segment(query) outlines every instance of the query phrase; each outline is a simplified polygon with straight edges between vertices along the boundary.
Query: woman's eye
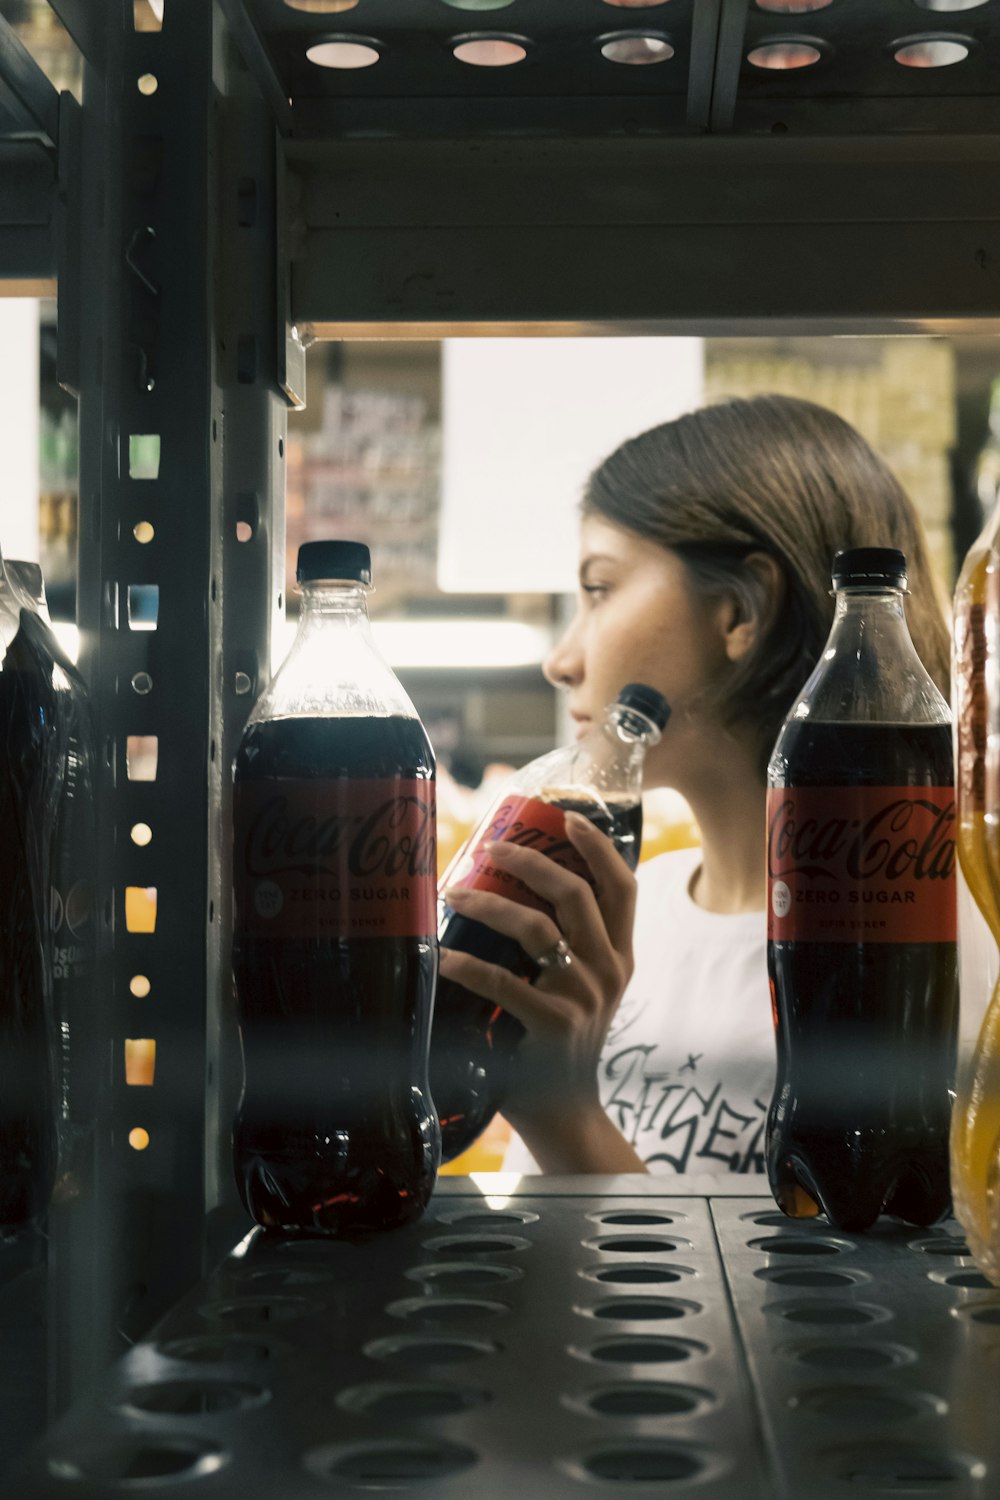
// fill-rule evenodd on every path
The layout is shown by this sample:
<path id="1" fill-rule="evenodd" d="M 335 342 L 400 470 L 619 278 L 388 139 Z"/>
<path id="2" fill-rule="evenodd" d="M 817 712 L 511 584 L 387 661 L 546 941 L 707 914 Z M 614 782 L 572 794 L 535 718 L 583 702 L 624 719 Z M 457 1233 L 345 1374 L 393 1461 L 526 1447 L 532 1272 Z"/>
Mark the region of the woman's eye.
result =
<path id="1" fill-rule="evenodd" d="M 596 602 L 596 599 L 604 595 L 608 592 L 608 586 L 603 584 L 581 584 L 581 592 L 589 597 L 592 602 Z"/>

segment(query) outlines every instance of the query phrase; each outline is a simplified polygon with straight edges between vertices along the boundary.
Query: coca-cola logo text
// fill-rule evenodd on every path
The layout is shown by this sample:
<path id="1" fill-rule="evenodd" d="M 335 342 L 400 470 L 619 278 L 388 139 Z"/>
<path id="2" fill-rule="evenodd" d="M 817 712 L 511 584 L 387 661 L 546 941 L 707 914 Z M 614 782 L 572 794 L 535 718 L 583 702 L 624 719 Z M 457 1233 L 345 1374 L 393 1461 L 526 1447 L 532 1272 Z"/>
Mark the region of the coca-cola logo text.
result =
<path id="1" fill-rule="evenodd" d="M 845 877 L 852 881 L 945 880 L 952 878 L 955 866 L 955 840 L 953 835 L 956 813 L 954 799 L 943 804 L 915 791 L 903 797 L 896 796 L 863 818 L 830 817 L 824 820 L 813 816 L 797 819 L 795 802 L 791 798 L 777 802 L 768 831 L 768 870 L 770 877 L 797 875 L 839 883 Z"/>
<path id="2" fill-rule="evenodd" d="M 325 816 L 289 812 L 288 799 L 280 793 L 264 802 L 248 829 L 245 860 L 247 875 L 256 878 L 295 873 L 308 876 L 340 876 L 345 865 L 352 878 L 436 875 L 433 801 L 410 795 L 394 796 L 362 814 L 336 813 Z"/>

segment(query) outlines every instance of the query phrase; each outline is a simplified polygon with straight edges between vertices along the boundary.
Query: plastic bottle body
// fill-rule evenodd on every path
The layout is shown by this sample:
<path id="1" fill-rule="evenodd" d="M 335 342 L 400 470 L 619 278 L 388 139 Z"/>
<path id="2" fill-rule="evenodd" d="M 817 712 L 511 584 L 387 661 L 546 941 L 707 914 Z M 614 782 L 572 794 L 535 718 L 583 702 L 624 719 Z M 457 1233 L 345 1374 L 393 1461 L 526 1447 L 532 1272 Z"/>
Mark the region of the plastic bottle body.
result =
<path id="1" fill-rule="evenodd" d="M 234 798 L 234 973 L 246 1080 L 234 1128 L 235 1175 L 247 1209 L 260 1224 L 285 1230 L 338 1234 L 403 1224 L 423 1212 L 436 1179 L 441 1143 L 427 1083 L 427 1056 L 436 971 L 434 758 L 427 736 L 402 689 L 371 644 L 361 591 L 344 586 L 306 587 L 299 641 L 249 721 L 236 758 Z"/>
<path id="2" fill-rule="evenodd" d="M 642 831 L 641 770 L 646 748 L 660 737 L 656 721 L 612 704 L 603 722 L 578 744 L 556 750 L 530 764 L 514 776 L 441 879 L 442 893 L 454 884 L 497 893 L 550 914 L 548 905 L 509 871 L 498 868 L 484 847 L 488 842 L 510 840 L 535 849 L 592 883 L 589 870 L 565 834 L 565 815 L 572 810 L 586 816 L 610 838 L 632 870 L 638 862 Z M 507 1094 L 510 1067 L 524 1031 L 520 1023 L 502 1008 L 475 995 L 453 980 L 441 979 L 438 986 L 431 1054 L 431 1087 L 441 1124 L 443 1158 L 449 1161 L 468 1148 L 488 1125 Z M 537 965 L 516 941 L 452 909 L 442 895 L 438 930 L 442 947 L 462 951 L 499 966 L 530 982 L 540 973 Z M 663 703 L 663 723 L 669 711 Z"/>
<path id="3" fill-rule="evenodd" d="M 953 763 L 948 709 L 914 653 L 903 618 L 901 589 L 845 590 L 824 656 L 786 721 L 771 758 L 768 777 L 769 966 L 777 1041 L 777 1078 L 767 1125 L 766 1158 L 770 1184 L 780 1208 L 794 1218 L 822 1213 L 843 1229 L 864 1229 L 884 1210 L 924 1225 L 936 1221 L 949 1207 L 948 1135 L 958 1016 L 955 895 Z"/>
<path id="4" fill-rule="evenodd" d="M 1000 509 L 998 505 L 964 563 L 954 595 L 953 674 L 958 820 L 957 848 L 966 882 L 995 940 L 1000 941 L 1000 672 Z M 983 1271 L 1000 1286 L 1000 984 L 989 1003 L 973 1056 L 959 1074 L 951 1131 L 951 1175 L 954 1210 L 966 1233 L 973 1254 Z"/>

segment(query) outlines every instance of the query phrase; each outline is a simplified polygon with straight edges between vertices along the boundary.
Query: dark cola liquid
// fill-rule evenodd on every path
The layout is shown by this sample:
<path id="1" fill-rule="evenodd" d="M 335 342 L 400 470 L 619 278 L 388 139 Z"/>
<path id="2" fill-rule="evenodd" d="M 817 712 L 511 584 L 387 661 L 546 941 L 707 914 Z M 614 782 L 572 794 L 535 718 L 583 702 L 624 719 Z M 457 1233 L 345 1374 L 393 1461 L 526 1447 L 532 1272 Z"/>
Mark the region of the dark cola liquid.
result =
<path id="1" fill-rule="evenodd" d="M 333 1233 L 401 1225 L 421 1215 L 433 1190 L 439 1158 L 439 1136 L 427 1083 L 427 1055 L 437 962 L 434 936 L 263 938 L 249 931 L 240 908 L 238 878 L 234 941 L 234 970 L 246 1082 L 234 1129 L 234 1163 L 245 1207 L 259 1224 L 283 1229 Z M 257 723 L 246 731 L 236 759 L 236 785 L 279 777 L 296 779 L 385 778 L 390 791 L 394 779 L 434 779 L 434 756 L 419 720 L 401 718 L 291 718 Z M 248 830 L 234 826 L 234 860 L 240 860 Z"/>
<path id="2" fill-rule="evenodd" d="M 58 1069 L 48 948 L 50 941 L 50 854 L 54 821 L 61 786 L 63 749 L 61 722 L 51 680 L 51 662 L 33 643 L 28 611 L 22 611 L 22 627 L 8 648 L 0 675 L 0 827 L 4 832 L 4 853 L 0 865 L 0 1231 L 40 1222 L 48 1207 L 57 1168 L 58 1144 L 57 1115 Z"/>
<path id="3" fill-rule="evenodd" d="M 482 1133 L 499 1108 L 506 1093 L 510 1065 L 525 1028 L 511 1014 L 442 976 L 438 982 L 430 1062 L 431 1093 L 440 1118 L 443 1160 L 450 1161 L 463 1152 Z M 538 977 L 538 967 L 515 940 L 449 909 L 440 931 L 440 946 L 468 953 L 531 981 Z M 642 831 L 642 804 L 599 804 L 590 799 L 557 797 L 546 799 L 560 808 L 581 813 L 610 837 L 633 871 L 638 863 Z"/>
<path id="4" fill-rule="evenodd" d="M 950 1205 L 948 1142 L 958 1009 L 956 944 L 952 942 L 770 942 L 768 964 L 777 1016 L 779 1068 L 767 1126 L 766 1161 L 771 1188 L 780 1207 L 795 1218 L 821 1211 L 842 1230 L 865 1229 L 884 1211 L 921 1225 L 934 1223 Z M 950 725 L 917 726 L 808 723 L 786 725 L 780 743 L 786 765 L 785 786 L 949 786 L 954 779 Z"/>

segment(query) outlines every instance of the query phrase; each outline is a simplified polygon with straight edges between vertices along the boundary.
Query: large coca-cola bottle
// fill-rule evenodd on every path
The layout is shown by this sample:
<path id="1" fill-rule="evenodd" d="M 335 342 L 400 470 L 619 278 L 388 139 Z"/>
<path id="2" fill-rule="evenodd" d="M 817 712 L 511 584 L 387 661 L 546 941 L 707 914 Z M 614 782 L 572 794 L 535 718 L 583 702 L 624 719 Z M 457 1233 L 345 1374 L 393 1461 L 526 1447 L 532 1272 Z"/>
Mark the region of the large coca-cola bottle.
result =
<path id="1" fill-rule="evenodd" d="M 51 657 L 38 637 L 37 618 L 30 599 L 21 592 L 0 559 L 0 828 L 4 832 L 0 872 L 0 1231 L 39 1222 L 48 1206 L 57 1167 L 59 1073 L 52 991 L 50 886 L 53 834 L 64 772 L 64 720 L 58 709 Z"/>
<path id="2" fill-rule="evenodd" d="M 405 1223 L 423 1212 L 435 1182 L 441 1143 L 427 1084 L 427 1053 L 437 962 L 436 920 L 435 760 L 414 707 L 372 641 L 365 594 L 371 583 L 370 551 L 363 544 L 333 541 L 306 543 L 298 553 L 301 611 L 296 639 L 287 659 L 251 714 L 236 757 L 234 799 L 234 973 L 246 1081 L 235 1124 L 234 1157 L 239 1190 L 252 1217 L 264 1226 L 332 1234 Z"/>
<path id="3" fill-rule="evenodd" d="M 948 1140 L 958 1012 L 956 952 L 955 797 L 949 708 L 917 657 L 904 618 L 905 558 L 893 548 L 864 548 L 838 553 L 834 563 L 835 619 L 825 650 L 780 733 L 768 767 L 768 961 L 777 1038 L 777 1078 L 767 1124 L 766 1159 L 771 1187 L 780 1209 L 796 1218 L 822 1213 L 841 1229 L 864 1229 L 884 1210 L 917 1224 L 931 1224 L 949 1207 Z"/>
<path id="4" fill-rule="evenodd" d="M 459 885 L 494 892 L 551 915 L 551 907 L 510 872 L 499 869 L 482 846 L 492 841 L 509 840 L 535 849 L 594 884 L 589 869 L 565 834 L 565 812 L 579 812 L 609 836 L 632 870 L 638 863 L 642 833 L 642 778 L 645 750 L 658 741 L 671 709 L 661 694 L 646 684 L 628 684 L 586 737 L 576 744 L 554 750 L 518 771 L 445 872 L 440 890 Z M 453 980 L 439 979 L 431 1052 L 431 1092 L 440 1117 L 443 1159 L 450 1160 L 466 1149 L 487 1127 L 506 1095 L 510 1064 L 525 1028 L 504 1009 L 475 995 Z M 538 976 L 538 966 L 517 941 L 453 910 L 442 895 L 439 922 L 440 946 L 466 952 L 531 981 Z"/>

